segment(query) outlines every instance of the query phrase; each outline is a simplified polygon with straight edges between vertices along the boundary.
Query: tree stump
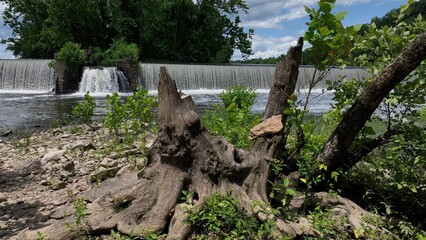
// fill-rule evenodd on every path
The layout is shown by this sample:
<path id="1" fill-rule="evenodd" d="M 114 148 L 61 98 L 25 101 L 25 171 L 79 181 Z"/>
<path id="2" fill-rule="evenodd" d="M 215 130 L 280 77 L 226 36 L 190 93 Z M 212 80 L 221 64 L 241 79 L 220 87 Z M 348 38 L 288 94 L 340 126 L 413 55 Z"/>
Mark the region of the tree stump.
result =
<path id="1" fill-rule="evenodd" d="M 276 136 L 260 137 L 251 151 L 246 151 L 238 149 L 221 137 L 212 135 L 201 126 L 200 121 L 191 97 L 178 92 L 175 82 L 168 74 L 165 67 L 161 67 L 160 78 L 158 89 L 158 114 L 157 118 L 158 132 L 156 140 L 148 152 L 149 165 L 137 179 L 134 175 L 126 177 L 135 181 L 123 181 L 123 177 L 110 180 L 106 183 L 84 195 L 87 203 L 86 227 L 85 232 L 91 235 L 109 234 L 111 230 L 117 231 L 124 234 L 137 233 L 141 230 L 152 232 L 168 232 L 168 239 L 185 239 L 190 232 L 190 228 L 183 223 L 186 218 L 186 212 L 178 201 L 183 190 L 189 190 L 195 193 L 196 202 L 195 206 L 203 204 L 203 199 L 215 192 L 226 194 L 231 191 L 233 195 L 238 196 L 246 210 L 250 214 L 258 214 L 251 208 L 253 202 L 267 202 L 267 191 L 266 187 L 269 170 L 268 160 L 272 157 L 282 135 Z M 42 229 L 24 232 L 19 239 L 34 239 L 38 230 L 52 239 L 72 239 L 74 234 L 65 228 L 66 222 L 73 222 L 73 215 Z M 295 53 L 297 61 L 288 61 L 284 64 L 279 65 L 277 72 L 293 71 L 298 69 L 303 41 L 301 38 L 298 45 L 290 49 L 288 59 Z M 274 105 L 274 115 L 281 114 L 286 101 L 278 104 L 271 100 Z M 281 76 L 274 79 L 275 85 L 283 86 L 288 79 Z M 290 224 L 283 223 L 289 231 L 294 232 Z M 290 72 L 297 80 L 297 73 Z"/>

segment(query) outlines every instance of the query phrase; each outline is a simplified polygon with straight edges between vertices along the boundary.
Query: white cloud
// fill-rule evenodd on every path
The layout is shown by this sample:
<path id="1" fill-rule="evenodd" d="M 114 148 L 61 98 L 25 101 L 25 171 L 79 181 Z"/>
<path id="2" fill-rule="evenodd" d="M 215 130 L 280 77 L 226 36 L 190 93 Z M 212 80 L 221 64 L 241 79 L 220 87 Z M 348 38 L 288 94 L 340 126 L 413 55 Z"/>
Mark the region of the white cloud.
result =
<path id="1" fill-rule="evenodd" d="M 271 0 L 267 1 L 263 0 L 246 0 L 249 7 L 249 14 L 242 16 L 242 25 L 246 27 L 253 28 L 260 28 L 283 29 L 283 22 L 298 19 L 306 16 L 304 5 L 310 6 L 314 6 L 317 2 L 314 0 L 289 0 L 285 1 L 279 0 Z"/>
<path id="2" fill-rule="evenodd" d="M 292 36 L 278 37 L 266 37 L 254 36 L 252 43 L 253 43 L 252 47 L 254 54 L 248 58 L 263 58 L 276 57 L 281 55 L 286 54 L 290 46 L 293 46 L 297 44 L 297 38 Z"/>
<path id="3" fill-rule="evenodd" d="M 290 21 L 302 18 L 307 15 L 303 6 L 313 7 L 317 7 L 317 0 L 246 0 L 246 2 L 249 7 L 249 14 L 242 16 L 242 26 L 250 28 L 260 28 L 279 29 L 283 29 L 285 24 Z M 369 3 L 371 2 L 375 4 L 383 3 L 390 0 L 337 0 L 335 5 L 348 6 L 358 4 Z M 402 1 L 400 0 L 392 0 L 395 1 Z"/>

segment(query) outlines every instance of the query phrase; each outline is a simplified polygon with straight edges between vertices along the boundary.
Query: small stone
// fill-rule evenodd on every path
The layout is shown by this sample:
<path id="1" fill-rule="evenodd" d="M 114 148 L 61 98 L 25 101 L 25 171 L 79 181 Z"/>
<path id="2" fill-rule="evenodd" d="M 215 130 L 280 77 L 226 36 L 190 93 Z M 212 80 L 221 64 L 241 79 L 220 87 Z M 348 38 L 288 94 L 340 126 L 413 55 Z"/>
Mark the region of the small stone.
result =
<path id="1" fill-rule="evenodd" d="M 52 187 L 53 190 L 57 190 L 64 189 L 67 185 L 67 183 L 62 181 L 59 182 L 54 184 Z"/>
<path id="2" fill-rule="evenodd" d="M 75 165 L 74 161 L 68 161 L 68 162 L 64 164 L 62 169 L 73 174 L 75 170 Z"/>
<path id="3" fill-rule="evenodd" d="M 43 182 L 42 180 L 40 184 L 43 186 L 48 186 L 52 185 L 51 181 L 47 180 L 43 180 Z"/>
<path id="4" fill-rule="evenodd" d="M 137 169 L 141 170 L 142 169 L 146 167 L 148 160 L 148 159 L 144 157 L 142 158 L 138 158 L 136 161 L 136 165 Z"/>
<path id="5" fill-rule="evenodd" d="M 64 200 L 56 200 L 51 203 L 55 206 L 59 206 L 64 204 L 67 202 Z"/>
<path id="6" fill-rule="evenodd" d="M 60 207 L 51 214 L 49 216 L 50 218 L 55 219 L 61 219 L 70 215 L 74 214 L 75 210 L 76 209 L 72 206 L 64 206 Z"/>
<path id="7" fill-rule="evenodd" d="M 41 161 L 41 162 L 43 166 L 49 162 L 58 160 L 64 155 L 65 151 L 66 150 L 59 150 L 51 152 L 50 152 L 45 155 L 44 156 Z"/>
<path id="8" fill-rule="evenodd" d="M 132 167 L 129 165 L 123 167 L 117 172 L 116 177 L 122 176 L 124 175 L 132 172 Z"/>
<path id="9" fill-rule="evenodd" d="M 49 215 L 47 214 L 41 213 L 37 213 L 36 218 L 37 218 L 39 222 L 44 222 L 48 220 L 49 219 Z"/>
<path id="10" fill-rule="evenodd" d="M 7 195 L 1 192 L 0 193 L 0 203 L 4 202 L 8 200 L 8 197 L 6 196 Z"/>
<path id="11" fill-rule="evenodd" d="M 33 161 L 29 166 L 29 172 L 35 175 L 40 174 L 46 173 L 45 172 L 45 171 L 42 166 L 41 161 L 37 160 Z"/>
<path id="12" fill-rule="evenodd" d="M 66 180 L 73 176 L 74 174 L 65 170 L 60 170 L 59 175 L 58 173 L 58 178 L 61 180 Z"/>
<path id="13" fill-rule="evenodd" d="M 1 192 L 0 193 L 0 203 L 5 202 L 7 201 L 7 197 L 6 194 L 5 194 Z"/>
<path id="14" fill-rule="evenodd" d="M 120 169 L 120 167 L 116 167 L 107 169 L 103 167 L 100 167 L 99 170 L 89 175 L 89 181 L 93 183 L 98 181 L 102 181 L 109 178 L 114 177 Z"/>
<path id="15" fill-rule="evenodd" d="M 7 222 L 5 221 L 0 221 L 0 229 L 8 228 L 7 227 Z"/>

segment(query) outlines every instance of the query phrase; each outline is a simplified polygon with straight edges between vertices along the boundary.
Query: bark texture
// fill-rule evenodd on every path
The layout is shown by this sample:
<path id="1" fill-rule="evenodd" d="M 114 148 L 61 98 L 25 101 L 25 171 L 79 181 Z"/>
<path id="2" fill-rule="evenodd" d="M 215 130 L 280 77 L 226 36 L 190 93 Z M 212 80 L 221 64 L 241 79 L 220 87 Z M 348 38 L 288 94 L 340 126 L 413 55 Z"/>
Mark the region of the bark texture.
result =
<path id="1" fill-rule="evenodd" d="M 269 158 L 272 157 L 281 157 L 285 151 L 285 142 L 284 131 L 286 124 L 287 116 L 283 113 L 285 109 L 289 107 L 288 101 L 291 95 L 294 93 L 299 73 L 299 66 L 301 63 L 301 59 L 303 44 L 303 38 L 300 37 L 297 45 L 289 49 L 285 59 L 277 63 L 274 79 L 271 88 L 263 119 L 265 120 L 277 115 L 281 115 L 282 130 L 276 135 L 271 138 L 261 138 L 257 140 L 252 149 L 254 151 L 267 153 Z M 269 143 L 265 142 L 272 141 Z"/>
<path id="2" fill-rule="evenodd" d="M 376 77 L 365 89 L 356 102 L 349 108 L 321 151 L 316 157 L 316 161 L 328 166 L 328 170 L 332 171 L 339 167 L 349 164 L 344 159 L 347 150 L 354 140 L 365 124 L 371 117 L 374 112 L 381 102 L 397 84 L 402 81 L 426 59 L 426 31 L 421 34 L 410 44 L 383 70 Z"/>

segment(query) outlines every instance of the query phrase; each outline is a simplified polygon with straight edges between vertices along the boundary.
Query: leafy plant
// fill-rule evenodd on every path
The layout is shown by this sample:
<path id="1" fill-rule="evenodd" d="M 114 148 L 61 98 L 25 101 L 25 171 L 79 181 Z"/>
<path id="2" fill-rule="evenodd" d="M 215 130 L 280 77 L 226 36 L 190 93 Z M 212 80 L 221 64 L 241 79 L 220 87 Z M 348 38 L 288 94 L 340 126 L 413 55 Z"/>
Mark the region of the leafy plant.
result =
<path id="1" fill-rule="evenodd" d="M 36 240 L 43 240 L 47 239 L 48 236 L 39 231 L 36 232 L 37 236 Z"/>
<path id="2" fill-rule="evenodd" d="M 86 63 L 85 56 L 85 50 L 81 49 L 81 45 L 77 43 L 67 42 L 60 50 L 57 55 L 57 59 L 64 63 L 74 72 L 78 70 L 80 68 Z"/>
<path id="3" fill-rule="evenodd" d="M 286 209 L 287 211 L 290 202 L 296 195 L 296 191 L 295 191 L 290 187 L 290 183 L 289 178 L 284 178 L 282 181 L 276 182 L 272 184 L 272 188 L 270 193 L 269 196 L 271 199 L 276 198 L 274 197 L 279 196 L 281 200 L 281 204 L 280 208 Z"/>
<path id="4" fill-rule="evenodd" d="M 270 228 L 265 228 L 269 231 L 262 231 L 266 229 L 262 227 L 262 223 L 253 216 L 248 216 L 240 206 L 238 200 L 231 196 L 230 194 L 226 195 L 222 195 L 218 193 L 213 193 L 211 196 L 205 199 L 205 203 L 202 208 L 195 211 L 190 210 L 187 223 L 192 226 L 193 234 L 200 239 L 206 239 L 210 236 L 214 236 L 220 239 L 262 239 L 267 236 L 268 236 L 271 230 Z"/>
<path id="5" fill-rule="evenodd" d="M 120 38 L 121 39 L 114 40 L 109 49 L 106 50 L 103 55 L 104 59 L 102 62 L 102 65 L 111 66 L 116 64 L 117 60 L 125 58 L 130 58 L 136 64 L 138 63 L 139 55 L 139 50 L 136 44 L 132 43 L 127 43 L 124 39 Z M 100 55 L 96 56 L 94 57 L 100 57 L 98 56 Z"/>
<path id="6" fill-rule="evenodd" d="M 84 221 L 86 217 L 87 213 L 86 214 L 87 207 L 84 198 L 81 197 L 76 199 L 73 203 L 73 204 L 75 211 L 74 213 L 75 221 L 74 223 L 67 223 L 67 228 L 73 233 L 74 237 L 77 237 L 83 233 L 85 233 L 87 229 L 86 228 Z"/>
<path id="7" fill-rule="evenodd" d="M 315 230 L 319 231 L 322 235 L 319 239 L 340 239 L 342 240 L 347 239 L 351 239 L 351 235 L 344 226 L 347 224 L 347 218 L 343 218 L 337 219 L 333 217 L 333 213 L 327 209 L 323 209 L 318 205 L 314 210 L 310 211 L 308 217 L 307 215 L 308 220 L 312 225 Z"/>
<path id="8" fill-rule="evenodd" d="M 76 123 L 82 124 L 80 123 L 90 124 L 92 121 L 92 116 L 93 116 L 96 105 L 95 101 L 93 97 L 89 95 L 88 91 L 84 96 L 84 102 L 79 102 L 72 110 L 72 114 L 75 119 Z"/>
<path id="9" fill-rule="evenodd" d="M 235 104 L 237 108 L 242 110 L 249 111 L 251 107 L 252 107 L 256 100 L 256 94 L 253 89 L 250 89 L 242 85 L 236 85 L 219 94 L 219 97 L 222 101 L 226 109 L 227 108 L 232 104 Z"/>
<path id="10" fill-rule="evenodd" d="M 240 148 L 248 148 L 252 145 L 252 141 L 249 138 L 250 129 L 260 122 L 260 117 L 257 115 L 250 112 L 250 110 L 256 99 L 256 95 L 254 91 L 242 86 L 237 86 L 219 94 L 225 106 L 215 105 L 215 110 L 206 112 L 202 117 L 203 125 L 213 133 L 217 135 L 222 136 L 231 143 Z"/>
<path id="11" fill-rule="evenodd" d="M 117 136 L 119 135 L 119 130 L 121 129 L 121 125 L 125 120 L 127 116 L 127 110 L 122 102 L 121 97 L 117 94 L 119 93 L 114 92 L 111 96 L 109 95 L 106 96 L 107 100 L 106 106 L 107 112 L 104 121 L 104 125 Z"/>
<path id="12" fill-rule="evenodd" d="M 304 35 L 305 40 L 312 44 L 312 49 L 311 53 L 315 68 L 320 70 L 324 70 L 330 66 L 336 65 L 345 66 L 352 51 L 354 42 L 360 37 L 356 33 L 361 29 L 361 25 L 345 27 L 343 26 L 342 21 L 347 13 L 345 12 L 341 12 L 334 14 L 332 13 L 336 0 L 320 0 L 318 3 L 318 10 L 305 6 L 305 9 L 311 20 L 308 26 L 308 30 Z"/>
<path id="13" fill-rule="evenodd" d="M 154 118 L 155 116 L 153 111 L 157 104 L 155 96 L 149 96 L 147 90 L 143 90 L 139 88 L 132 96 L 128 97 L 126 103 L 122 102 L 121 98 L 117 93 L 113 93 L 112 96 L 107 95 L 107 113 L 104 122 L 105 126 L 117 136 L 123 136 L 126 142 L 133 142 L 138 134 L 156 130 L 155 129 Z"/>
<path id="14" fill-rule="evenodd" d="M 29 146 L 30 146 L 31 142 L 30 135 L 28 132 L 24 132 L 23 135 L 22 139 L 19 139 L 21 140 L 15 142 L 14 145 L 17 148 L 25 148 Z"/>

